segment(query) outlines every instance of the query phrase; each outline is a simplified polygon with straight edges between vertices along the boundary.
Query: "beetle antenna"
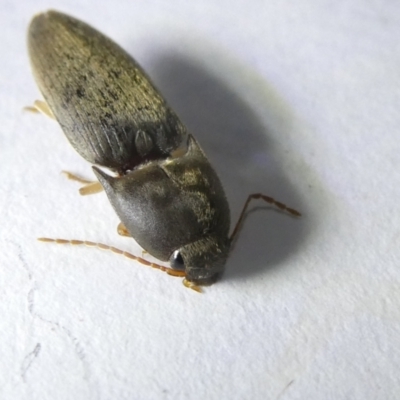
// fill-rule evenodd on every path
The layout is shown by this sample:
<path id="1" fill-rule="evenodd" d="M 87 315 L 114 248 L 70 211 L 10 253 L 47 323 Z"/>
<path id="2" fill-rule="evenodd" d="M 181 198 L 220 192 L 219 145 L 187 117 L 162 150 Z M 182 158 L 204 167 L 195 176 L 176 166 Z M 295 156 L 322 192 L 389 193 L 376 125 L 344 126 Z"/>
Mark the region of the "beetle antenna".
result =
<path id="1" fill-rule="evenodd" d="M 271 197 L 264 195 L 260 193 L 255 193 L 249 195 L 241 212 L 240 216 L 232 233 L 230 237 L 231 244 L 233 243 L 239 231 L 244 218 L 248 207 L 251 200 L 256 199 L 261 199 L 270 204 L 274 205 L 279 209 L 287 212 L 293 216 L 300 217 L 301 213 L 294 209 L 288 207 L 284 204 L 276 200 Z"/>
<path id="2" fill-rule="evenodd" d="M 174 270 L 170 268 L 148 261 L 140 257 L 134 255 L 130 253 L 111 246 L 100 243 L 88 241 L 76 240 L 59 239 L 45 238 L 38 238 L 39 241 L 46 242 L 61 244 L 78 245 L 84 245 L 90 247 L 96 247 L 102 250 L 110 251 L 114 253 L 119 254 L 127 258 L 132 259 L 152 268 L 157 269 L 168 274 L 172 276 L 181 277 L 185 277 L 185 271 Z"/>

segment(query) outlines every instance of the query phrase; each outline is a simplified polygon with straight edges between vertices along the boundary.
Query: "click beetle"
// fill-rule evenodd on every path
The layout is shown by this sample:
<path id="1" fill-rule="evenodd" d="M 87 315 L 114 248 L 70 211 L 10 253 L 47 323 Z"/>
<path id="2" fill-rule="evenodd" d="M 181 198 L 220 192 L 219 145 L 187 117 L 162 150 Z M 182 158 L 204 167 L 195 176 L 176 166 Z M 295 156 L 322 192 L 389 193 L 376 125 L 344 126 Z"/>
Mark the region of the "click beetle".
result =
<path id="1" fill-rule="evenodd" d="M 57 11 L 48 11 L 34 17 L 29 27 L 28 46 L 34 77 L 45 100 L 35 102 L 35 108 L 57 120 L 70 143 L 80 155 L 90 163 L 99 182 L 90 184 L 80 192 L 86 195 L 104 189 L 113 208 L 121 221 L 120 231 L 134 238 L 145 251 L 160 260 L 170 262 L 170 269 L 134 256 L 130 257 L 163 270 L 172 275 L 183 276 L 185 285 L 197 290 L 199 285 L 210 285 L 223 272 L 231 247 L 251 199 L 260 198 L 295 216 L 300 216 L 298 212 L 267 196 L 256 194 L 249 195 L 232 235 L 230 232 L 230 210 L 221 182 L 195 138 L 190 134 L 143 70 L 130 55 L 110 39 L 85 23 Z M 44 239 L 64 243 L 96 245 L 129 255 L 115 248 L 90 242 Z M 96 166 L 108 168 L 114 175 L 108 174 Z"/>

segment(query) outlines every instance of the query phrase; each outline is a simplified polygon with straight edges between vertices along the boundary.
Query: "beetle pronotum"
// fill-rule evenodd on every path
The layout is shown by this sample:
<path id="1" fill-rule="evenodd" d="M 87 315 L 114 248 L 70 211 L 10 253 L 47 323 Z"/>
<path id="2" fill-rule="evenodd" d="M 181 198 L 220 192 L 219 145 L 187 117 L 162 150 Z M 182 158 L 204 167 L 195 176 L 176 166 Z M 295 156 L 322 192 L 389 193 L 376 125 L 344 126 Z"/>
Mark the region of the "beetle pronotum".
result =
<path id="1" fill-rule="evenodd" d="M 122 254 L 172 275 L 185 277 L 184 284 L 198 291 L 198 285 L 212 284 L 224 269 L 229 252 L 251 199 L 261 199 L 297 217 L 300 213 L 265 195 L 253 194 L 248 197 L 235 228 L 230 235 L 230 211 L 220 180 L 194 137 L 190 134 L 136 61 L 114 42 L 90 26 L 74 18 L 55 11 L 35 15 L 29 27 L 28 46 L 34 76 L 45 101 L 36 101 L 34 108 L 57 120 L 71 144 L 80 155 L 92 164 L 110 169 L 117 176 L 111 176 L 93 165 L 93 170 L 99 182 L 87 182 L 80 194 L 91 194 L 104 189 L 121 222 L 119 231 L 134 238 L 145 251 L 162 261 L 170 261 L 171 268 L 164 267 L 110 246 L 84 241 L 57 239 L 41 239 L 59 243 L 84 244 L 110 250 Z"/>

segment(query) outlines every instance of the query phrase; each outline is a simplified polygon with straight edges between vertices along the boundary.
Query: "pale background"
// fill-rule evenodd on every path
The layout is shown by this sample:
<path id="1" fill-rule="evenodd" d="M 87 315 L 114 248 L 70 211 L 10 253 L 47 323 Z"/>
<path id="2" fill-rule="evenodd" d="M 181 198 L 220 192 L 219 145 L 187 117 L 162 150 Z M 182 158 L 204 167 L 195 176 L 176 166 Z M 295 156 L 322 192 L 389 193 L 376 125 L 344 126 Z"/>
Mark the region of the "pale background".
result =
<path id="1" fill-rule="evenodd" d="M 394 0 L 284 1 L 186 1 L 182 0 L 90 1 L 0 1 L 0 92 L 0 399 L 21 399 L 398 399 L 400 395 L 400 102 L 400 3 Z M 56 123 L 44 117 L 21 111 L 40 96 L 33 80 L 26 51 L 26 28 L 33 14 L 52 7 L 91 23 L 127 49 L 145 68 L 203 147 L 223 181 L 235 222 L 248 193 L 261 191 L 303 212 L 299 221 L 258 203 L 248 217 L 222 280 L 200 295 L 183 287 L 179 280 L 101 250 L 37 243 L 39 235 L 99 241 L 141 254 L 133 240 L 117 236 L 115 228 L 118 222 L 104 194 L 83 198 L 78 195 L 78 184 L 66 180 L 59 172 L 64 169 L 92 178 L 91 167 L 72 150 Z"/>

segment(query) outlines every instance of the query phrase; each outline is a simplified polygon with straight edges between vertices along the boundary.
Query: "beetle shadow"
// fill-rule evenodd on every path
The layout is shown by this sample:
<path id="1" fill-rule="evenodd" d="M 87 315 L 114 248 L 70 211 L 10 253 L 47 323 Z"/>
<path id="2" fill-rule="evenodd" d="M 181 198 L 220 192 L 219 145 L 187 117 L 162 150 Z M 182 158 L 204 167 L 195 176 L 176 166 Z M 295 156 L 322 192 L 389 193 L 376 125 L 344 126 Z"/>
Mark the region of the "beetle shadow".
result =
<path id="1" fill-rule="evenodd" d="M 267 126 L 231 86 L 222 75 L 218 76 L 209 68 L 179 54 L 157 54 L 147 69 L 160 90 L 187 127 L 200 143 L 218 174 L 225 189 L 231 209 L 231 232 L 234 227 L 246 199 L 250 193 L 261 192 L 272 197 L 306 214 L 305 204 L 280 167 L 280 161 L 274 154 L 274 137 L 283 136 L 294 124 L 294 116 L 276 93 L 263 81 L 264 103 L 273 120 L 271 126 Z M 234 249 L 228 260 L 224 279 L 235 279 L 293 263 L 284 262 L 289 258 L 294 257 L 302 243 L 311 231 L 306 218 L 297 219 L 268 206 L 259 201 L 254 201 L 248 212 Z M 228 78 L 240 80 L 240 76 Z M 266 208 L 271 211 L 259 210 Z"/>

